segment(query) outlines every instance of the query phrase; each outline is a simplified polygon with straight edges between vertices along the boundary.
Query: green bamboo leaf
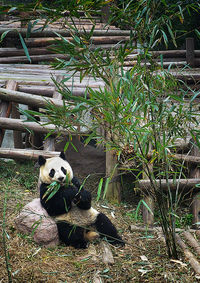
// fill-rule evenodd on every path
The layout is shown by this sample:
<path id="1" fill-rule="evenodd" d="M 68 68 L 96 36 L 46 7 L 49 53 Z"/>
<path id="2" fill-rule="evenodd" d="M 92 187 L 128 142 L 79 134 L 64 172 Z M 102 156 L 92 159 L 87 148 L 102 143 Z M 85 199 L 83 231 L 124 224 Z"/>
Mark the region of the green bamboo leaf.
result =
<path id="1" fill-rule="evenodd" d="M 31 59 L 26 45 L 24 40 L 20 33 L 18 32 L 22 46 L 24 50 L 25 54 L 31 64 Z"/>
<path id="2" fill-rule="evenodd" d="M 101 194 L 102 187 L 103 183 L 103 178 L 101 178 L 99 182 L 97 194 L 97 196 L 96 200 L 99 201 Z"/>
<path id="3" fill-rule="evenodd" d="M 85 184 L 87 180 L 90 176 L 90 173 L 84 180 L 81 185 L 79 191 L 80 191 Z"/>
<path id="4" fill-rule="evenodd" d="M 50 188 L 50 192 L 48 193 L 49 195 L 47 199 L 46 198 L 46 202 L 52 198 L 58 191 L 60 188 L 60 184 L 56 182 L 53 182 L 56 184 L 52 185 L 54 183 L 50 184 L 53 186 L 51 187 Z"/>
<path id="5" fill-rule="evenodd" d="M 200 93 L 200 92 L 196 92 L 192 98 L 191 97 L 190 103 L 192 103 L 195 99 Z"/>
<path id="6" fill-rule="evenodd" d="M 182 20 L 184 20 L 184 17 L 182 8 L 179 4 L 178 6 Z"/>
<path id="7" fill-rule="evenodd" d="M 11 30 L 6 30 L 8 31 L 3 32 L 0 39 L 0 42 L 4 41 L 3 40 L 6 36 Z"/>
<path id="8" fill-rule="evenodd" d="M 153 213 L 151 209 L 143 199 L 142 202 L 142 203 L 153 216 Z"/>
<path id="9" fill-rule="evenodd" d="M 76 152 L 78 152 L 78 150 L 72 142 L 70 142 L 71 146 L 73 147 Z"/>
<path id="10" fill-rule="evenodd" d="M 20 108 L 19 107 L 19 111 L 22 115 L 26 116 L 27 120 L 25 121 L 29 122 L 29 121 L 31 122 L 35 122 L 39 123 L 39 122 L 34 116 L 34 115 L 38 115 L 38 112 L 33 111 L 29 110 L 24 110 Z"/>
<path id="11" fill-rule="evenodd" d="M 168 39 L 166 34 L 162 29 L 161 31 L 163 35 L 164 42 L 167 48 L 168 44 Z"/>
<path id="12" fill-rule="evenodd" d="M 196 29 L 195 30 L 196 35 L 200 38 L 200 31 Z"/>
<path id="13" fill-rule="evenodd" d="M 167 26 L 169 33 L 171 36 L 174 46 L 177 47 L 177 46 L 174 34 L 172 30 L 168 24 L 167 25 Z"/>
<path id="14" fill-rule="evenodd" d="M 64 147 L 64 152 L 68 149 L 70 142 L 69 141 L 67 142 L 66 143 Z"/>
<path id="15" fill-rule="evenodd" d="M 109 176 L 106 180 L 104 189 L 103 198 L 104 200 L 108 189 L 108 186 L 110 181 L 110 177 Z"/>
<path id="16" fill-rule="evenodd" d="M 32 25 L 31 21 L 29 21 L 26 33 L 26 38 L 29 38 L 31 34 L 32 26 Z"/>
<path id="17" fill-rule="evenodd" d="M 138 219 L 138 215 L 140 207 L 142 203 L 142 200 L 140 200 L 137 206 L 135 214 L 135 218 L 136 222 Z"/>

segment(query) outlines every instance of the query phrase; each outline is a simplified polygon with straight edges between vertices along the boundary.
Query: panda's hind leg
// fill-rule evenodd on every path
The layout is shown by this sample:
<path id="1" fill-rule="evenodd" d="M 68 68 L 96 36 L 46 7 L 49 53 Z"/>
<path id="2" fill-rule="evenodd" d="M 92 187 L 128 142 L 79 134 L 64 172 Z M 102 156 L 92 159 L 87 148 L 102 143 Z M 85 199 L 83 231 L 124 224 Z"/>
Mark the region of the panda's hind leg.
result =
<path id="1" fill-rule="evenodd" d="M 85 233 L 83 228 L 73 225 L 71 225 L 63 221 L 59 221 L 57 224 L 58 231 L 59 235 L 59 239 L 67 246 L 72 246 L 77 249 L 83 249 L 87 248 L 88 244 L 88 242 L 84 237 L 84 235 Z"/>
<path id="2" fill-rule="evenodd" d="M 101 213 L 99 213 L 96 220 L 94 224 L 97 230 L 102 238 L 105 237 L 108 241 L 109 242 L 114 245 L 120 245 L 124 246 L 125 244 L 121 237 L 119 236 L 116 228 L 110 220 L 105 214 Z"/>

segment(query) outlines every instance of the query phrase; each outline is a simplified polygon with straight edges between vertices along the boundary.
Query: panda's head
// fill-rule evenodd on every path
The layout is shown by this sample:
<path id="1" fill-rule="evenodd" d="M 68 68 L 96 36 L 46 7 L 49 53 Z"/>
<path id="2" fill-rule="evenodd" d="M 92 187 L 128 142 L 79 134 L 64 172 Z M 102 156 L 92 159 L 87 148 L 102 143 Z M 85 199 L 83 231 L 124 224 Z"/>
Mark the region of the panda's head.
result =
<path id="1" fill-rule="evenodd" d="M 48 184 L 50 184 L 55 181 L 64 184 L 67 178 L 68 182 L 72 181 L 73 176 L 73 172 L 71 167 L 69 163 L 66 161 L 65 156 L 63 152 L 61 152 L 59 156 L 46 159 L 42 156 L 39 156 L 38 161 L 38 162 L 40 166 L 40 173 L 39 178 L 40 182 Z"/>

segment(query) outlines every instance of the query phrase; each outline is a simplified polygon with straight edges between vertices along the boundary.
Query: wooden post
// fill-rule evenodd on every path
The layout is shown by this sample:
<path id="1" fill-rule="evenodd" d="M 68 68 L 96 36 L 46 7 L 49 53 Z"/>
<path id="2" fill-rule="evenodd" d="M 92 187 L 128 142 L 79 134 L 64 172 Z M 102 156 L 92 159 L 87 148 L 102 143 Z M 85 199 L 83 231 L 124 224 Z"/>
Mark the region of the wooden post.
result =
<path id="1" fill-rule="evenodd" d="M 194 227 L 199 229 L 200 227 L 200 193 L 198 191 L 193 197 L 191 208 L 193 216 L 193 223 Z M 192 166 L 192 168 L 190 171 L 190 178 L 200 178 L 200 168 L 197 166 Z M 200 151 L 199 149 L 193 141 L 191 141 L 191 147 L 192 145 L 191 153 L 189 154 L 196 156 L 200 156 Z M 195 224 L 198 223 L 199 223 L 199 224 Z"/>
<path id="2" fill-rule="evenodd" d="M 151 210 L 151 213 L 144 204 L 142 207 L 142 210 L 143 220 L 146 225 L 152 226 L 154 222 L 154 200 L 152 196 L 150 194 L 151 190 L 149 190 L 149 194 L 148 195 L 146 191 L 144 194 L 143 200 Z M 148 164 L 149 168 L 149 170 L 153 170 L 153 166 L 152 164 Z M 147 179 L 148 178 L 146 174 L 144 172 L 143 174 L 143 179 Z"/>
<path id="3" fill-rule="evenodd" d="M 153 225 L 154 221 L 154 200 L 152 196 L 148 195 L 144 195 L 144 201 L 148 206 L 151 210 L 151 212 L 143 205 L 142 213 L 143 217 L 143 220 L 146 225 L 151 226 Z"/>
<path id="4" fill-rule="evenodd" d="M 14 144 L 14 148 L 20 148 L 22 149 L 23 147 L 22 132 L 18 131 L 14 131 L 13 129 L 13 136 Z M 18 110 L 19 104 L 13 102 L 12 105 L 12 110 L 11 117 L 15 119 L 19 119 L 20 118 L 20 114 Z"/>
<path id="5" fill-rule="evenodd" d="M 13 131 L 14 148 L 21 148 L 22 150 L 23 146 L 22 137 L 22 132 L 18 131 Z M 13 102 L 12 105 L 12 110 L 11 117 L 15 119 L 20 119 L 20 114 L 18 110 L 19 104 Z M 9 87 L 9 89 L 13 90 L 17 90 L 18 86 L 17 82 L 15 81 L 8 81 L 7 87 L 8 85 Z"/>
<path id="6" fill-rule="evenodd" d="M 195 65 L 195 60 L 194 45 L 194 38 L 186 38 L 186 60 L 187 64 L 191 67 L 194 67 Z"/>
<path id="7" fill-rule="evenodd" d="M 12 102 L 10 102 L 2 100 L 0 104 L 0 117 L 4 117 L 8 118 L 10 115 L 12 107 Z M 17 86 L 17 83 L 15 81 L 11 80 L 6 83 L 6 89 L 11 90 L 16 90 Z M 0 146 L 1 146 L 5 132 L 5 130 L 4 129 L 0 129 Z"/>
<path id="8" fill-rule="evenodd" d="M 55 151 L 55 138 L 51 136 L 49 137 L 45 140 L 43 144 L 44 148 L 44 150 L 51 151 Z M 57 99 L 62 100 L 62 96 L 57 90 L 56 86 L 54 87 L 53 98 Z M 63 77 L 64 76 L 57 76 L 56 78 L 56 82 L 59 83 L 62 81 Z"/>
<path id="9" fill-rule="evenodd" d="M 116 203 L 120 203 L 121 201 L 121 185 L 118 179 L 118 171 L 115 167 L 117 163 L 117 157 L 115 151 L 107 151 L 106 154 L 106 176 L 109 177 L 112 173 L 112 178 L 108 186 L 106 194 L 106 199 L 112 202 Z"/>
<path id="10" fill-rule="evenodd" d="M 29 138 L 29 142 L 31 147 L 38 149 L 41 149 L 43 145 L 43 135 L 42 137 L 41 133 L 33 132 L 33 134 L 31 133 L 32 134 L 27 133 L 27 135 Z M 30 106 L 29 105 L 29 110 L 32 110 L 38 112 L 39 110 L 39 108 L 38 107 Z M 40 118 L 38 116 L 34 116 L 34 118 L 38 121 L 40 121 Z"/>
<path id="11" fill-rule="evenodd" d="M 104 5 L 101 10 L 101 22 L 104 23 L 108 23 L 110 14 L 110 9 L 109 5 Z"/>

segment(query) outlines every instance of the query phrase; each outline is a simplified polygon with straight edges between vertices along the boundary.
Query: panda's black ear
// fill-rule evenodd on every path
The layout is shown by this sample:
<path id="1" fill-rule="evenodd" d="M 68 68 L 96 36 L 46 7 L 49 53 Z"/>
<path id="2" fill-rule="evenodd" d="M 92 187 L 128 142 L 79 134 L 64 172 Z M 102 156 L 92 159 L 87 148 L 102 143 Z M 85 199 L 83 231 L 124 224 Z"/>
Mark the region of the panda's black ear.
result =
<path id="1" fill-rule="evenodd" d="M 64 160 L 66 160 L 64 152 L 62 151 L 59 156 L 61 158 Z"/>
<path id="2" fill-rule="evenodd" d="M 40 166 L 44 165 L 46 163 L 46 159 L 42 156 L 40 155 L 38 158 L 38 162 Z"/>

